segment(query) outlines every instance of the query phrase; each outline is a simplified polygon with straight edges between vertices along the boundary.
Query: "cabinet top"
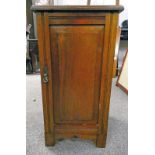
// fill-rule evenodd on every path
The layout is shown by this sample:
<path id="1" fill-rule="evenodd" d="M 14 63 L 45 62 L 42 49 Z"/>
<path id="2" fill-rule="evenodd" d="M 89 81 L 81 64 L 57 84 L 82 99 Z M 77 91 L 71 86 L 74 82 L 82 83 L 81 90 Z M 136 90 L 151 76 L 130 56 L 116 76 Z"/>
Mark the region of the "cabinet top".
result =
<path id="1" fill-rule="evenodd" d="M 85 5 L 87 6 L 81 5 L 32 5 L 31 10 L 36 12 L 49 11 L 61 11 L 65 12 L 74 11 L 87 11 L 102 12 L 122 12 L 124 9 L 125 8 L 121 5 Z"/>

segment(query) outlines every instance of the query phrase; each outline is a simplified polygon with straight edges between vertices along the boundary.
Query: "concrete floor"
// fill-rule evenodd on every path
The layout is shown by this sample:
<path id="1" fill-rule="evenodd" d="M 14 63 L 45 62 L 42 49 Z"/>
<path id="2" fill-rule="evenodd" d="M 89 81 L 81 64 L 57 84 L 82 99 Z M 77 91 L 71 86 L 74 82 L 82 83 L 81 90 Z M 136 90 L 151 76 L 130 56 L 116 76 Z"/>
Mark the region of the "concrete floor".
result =
<path id="1" fill-rule="evenodd" d="M 74 141 L 70 139 L 60 141 L 53 147 L 45 147 L 44 142 L 43 116 L 42 109 L 41 87 L 40 82 L 40 75 L 29 75 L 26 77 L 27 83 L 27 123 L 27 136 L 26 134 L 27 144 L 26 148 L 27 152 L 27 155 L 127 155 L 128 153 L 128 96 L 117 87 L 115 86 L 116 80 L 116 79 L 113 80 L 112 89 L 111 102 L 109 118 L 109 127 L 108 131 L 107 144 L 106 148 L 96 148 L 95 144 L 91 141 L 87 140 L 80 140 L 78 139 Z"/>

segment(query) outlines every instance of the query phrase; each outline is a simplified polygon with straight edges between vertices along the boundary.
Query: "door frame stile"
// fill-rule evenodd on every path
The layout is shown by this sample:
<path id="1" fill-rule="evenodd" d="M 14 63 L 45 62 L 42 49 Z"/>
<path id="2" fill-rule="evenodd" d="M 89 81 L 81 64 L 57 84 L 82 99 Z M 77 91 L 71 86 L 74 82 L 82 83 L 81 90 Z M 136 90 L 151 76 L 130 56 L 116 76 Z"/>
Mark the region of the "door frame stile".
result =
<path id="1" fill-rule="evenodd" d="M 44 51 L 46 56 L 45 58 L 46 62 L 46 64 L 45 62 L 47 69 L 48 67 L 48 80 L 49 78 L 47 86 L 48 96 L 48 103 L 45 104 L 48 104 L 48 114 L 49 120 L 48 124 L 49 128 L 49 133 L 47 133 L 47 141 L 46 145 L 54 145 L 55 141 L 54 132 L 54 127 L 53 110 L 53 100 L 52 83 L 52 64 L 51 59 L 50 42 L 49 26 L 48 19 L 48 15 L 49 17 L 48 13 L 44 13 L 44 39 L 45 51 Z"/>
<path id="2" fill-rule="evenodd" d="M 50 133 L 50 129 L 49 118 L 50 120 L 48 106 L 49 101 L 48 96 L 48 85 L 43 82 L 44 68 L 45 65 L 46 67 L 46 61 L 45 44 L 44 27 L 44 14 L 42 13 L 37 13 L 36 15 L 37 21 L 37 25 L 38 39 L 39 53 L 40 69 L 41 79 L 42 95 L 43 114 L 44 116 L 44 125 L 45 133 L 44 131 L 45 139 L 45 143 L 46 145 L 50 145 L 51 143 L 50 136 L 49 136 L 51 132 Z"/>

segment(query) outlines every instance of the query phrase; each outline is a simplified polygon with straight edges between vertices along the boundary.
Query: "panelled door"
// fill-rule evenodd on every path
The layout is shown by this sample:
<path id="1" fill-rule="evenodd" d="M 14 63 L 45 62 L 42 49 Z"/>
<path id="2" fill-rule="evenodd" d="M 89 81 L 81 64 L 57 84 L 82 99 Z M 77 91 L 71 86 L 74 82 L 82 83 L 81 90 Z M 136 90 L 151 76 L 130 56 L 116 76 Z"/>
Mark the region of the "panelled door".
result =
<path id="1" fill-rule="evenodd" d="M 53 111 L 53 115 L 54 123 L 59 124 L 63 124 L 67 123 L 76 124 L 84 123 L 89 124 L 97 124 L 99 117 L 99 109 L 100 91 L 101 85 L 102 67 L 102 63 L 104 63 L 103 56 L 104 51 L 105 21 L 105 17 L 85 16 L 68 16 L 64 16 L 56 14 L 57 18 L 52 14 L 46 13 L 45 24 L 45 42 L 49 40 L 46 44 L 46 51 L 51 58 L 47 58 L 48 64 L 51 71 L 49 76 L 52 80 L 51 85 L 52 94 L 48 94 L 52 96 Z"/>

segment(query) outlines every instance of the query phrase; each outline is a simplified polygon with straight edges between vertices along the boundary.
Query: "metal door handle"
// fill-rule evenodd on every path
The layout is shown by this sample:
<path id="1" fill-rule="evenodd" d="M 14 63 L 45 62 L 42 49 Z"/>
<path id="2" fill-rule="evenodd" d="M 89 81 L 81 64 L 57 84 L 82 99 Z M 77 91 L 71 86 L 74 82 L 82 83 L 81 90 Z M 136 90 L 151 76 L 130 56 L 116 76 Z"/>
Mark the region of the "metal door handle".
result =
<path id="1" fill-rule="evenodd" d="M 48 69 L 46 65 L 44 68 L 43 79 L 44 84 L 45 83 L 48 83 Z"/>

